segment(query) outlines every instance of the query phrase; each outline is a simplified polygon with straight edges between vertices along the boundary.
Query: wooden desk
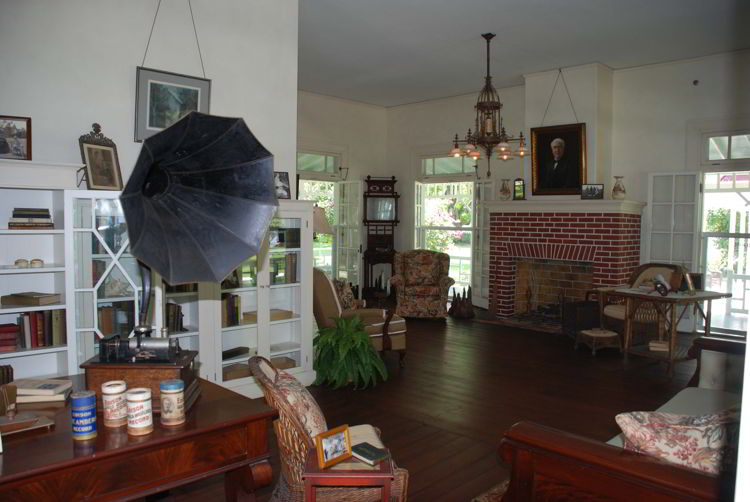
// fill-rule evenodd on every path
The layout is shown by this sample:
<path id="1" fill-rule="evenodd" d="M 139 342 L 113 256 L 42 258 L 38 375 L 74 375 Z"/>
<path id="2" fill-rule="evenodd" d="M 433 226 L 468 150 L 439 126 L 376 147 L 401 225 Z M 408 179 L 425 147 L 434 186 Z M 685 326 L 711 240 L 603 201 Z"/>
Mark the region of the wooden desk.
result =
<path id="1" fill-rule="evenodd" d="M 0 501 L 25 501 L 124 500 L 141 497 L 221 473 L 225 474 L 225 500 L 254 500 L 253 489 L 271 482 L 268 440 L 268 426 L 277 413 L 260 400 L 252 400 L 205 380 L 200 379 L 202 395 L 188 413 L 186 423 L 176 427 L 164 427 L 155 419 L 154 432 L 145 436 L 128 436 L 125 427 L 115 429 L 104 427 L 101 412 L 97 418 L 98 437 L 83 443 L 72 439 L 70 402 L 63 406 L 19 405 L 19 411 L 31 411 L 55 419 L 53 431 L 35 434 L 31 432 L 3 437 L 4 452 L 0 457 Z M 82 375 L 73 376 L 74 388 L 82 389 L 84 385 Z"/>
<path id="2" fill-rule="evenodd" d="M 370 466 L 354 458 L 325 469 L 319 468 L 316 450 L 311 448 L 308 456 L 303 476 L 305 491 L 305 502 L 316 502 L 316 486 L 345 486 L 368 487 L 382 487 L 382 502 L 390 502 L 391 492 L 391 486 L 393 478 L 392 462 L 390 458 L 380 462 L 377 466 Z M 349 466 L 353 465 L 357 466 L 361 465 L 361 469 L 354 469 Z"/>
<path id="3" fill-rule="evenodd" d="M 711 317 L 711 300 L 732 297 L 731 293 L 724 293 L 709 291 L 696 291 L 692 294 L 671 292 L 666 296 L 662 296 L 656 292 L 648 293 L 635 289 L 622 288 L 609 292 L 608 295 L 624 297 L 626 307 L 624 333 L 625 352 L 638 355 L 667 361 L 670 375 L 672 374 L 674 363 L 680 361 L 689 359 L 687 348 L 678 350 L 677 343 L 677 325 L 684 315 L 688 307 L 693 306 L 695 311 L 700 313 L 704 321 L 704 329 L 707 337 L 710 333 Z M 666 323 L 669 350 L 665 352 L 651 351 L 646 347 L 632 347 L 632 335 L 633 317 L 642 303 L 651 303 L 659 314 L 660 319 Z M 702 307 L 703 302 L 707 303 L 705 312 Z M 682 307 L 678 317 L 677 312 Z"/>

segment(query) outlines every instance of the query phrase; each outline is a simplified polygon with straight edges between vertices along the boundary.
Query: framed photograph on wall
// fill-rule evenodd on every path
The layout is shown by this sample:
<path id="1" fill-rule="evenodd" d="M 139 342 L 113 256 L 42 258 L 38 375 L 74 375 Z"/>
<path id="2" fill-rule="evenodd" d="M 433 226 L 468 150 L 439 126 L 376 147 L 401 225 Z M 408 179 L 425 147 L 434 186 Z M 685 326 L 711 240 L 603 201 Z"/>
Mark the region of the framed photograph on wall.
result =
<path id="1" fill-rule="evenodd" d="M 27 160 L 32 160 L 31 139 L 31 117 L 25 117 L 0 115 L 0 158 L 4 159 Z"/>
<path id="2" fill-rule="evenodd" d="M 274 172 L 274 181 L 277 199 L 291 199 L 291 193 L 290 189 L 289 176 L 288 172 Z"/>
<path id="3" fill-rule="evenodd" d="M 204 113 L 210 113 L 210 95 L 211 81 L 203 78 L 173 73 L 142 67 L 137 67 L 136 89 L 135 140 L 139 142 L 156 133 L 168 127 L 192 111 L 198 111 Z"/>
<path id="4" fill-rule="evenodd" d="M 594 199 L 603 199 L 604 184 L 582 184 L 581 187 L 581 199 L 587 200 Z"/>
<path id="5" fill-rule="evenodd" d="M 96 123 L 92 125 L 92 132 L 78 137 L 82 160 L 85 165 L 87 188 L 91 190 L 122 190 L 123 186 L 116 146 L 114 142 L 102 134 L 100 125 Z"/>
<path id="6" fill-rule="evenodd" d="M 535 128 L 531 128 L 532 195 L 577 195 L 581 193 L 581 185 L 586 184 L 586 146 L 585 123 L 579 123 Z"/>
<path id="7" fill-rule="evenodd" d="M 319 467 L 323 469 L 342 461 L 346 460 L 352 456 L 352 452 L 350 436 L 348 425 L 343 425 L 320 434 L 315 437 L 317 454 Z"/>

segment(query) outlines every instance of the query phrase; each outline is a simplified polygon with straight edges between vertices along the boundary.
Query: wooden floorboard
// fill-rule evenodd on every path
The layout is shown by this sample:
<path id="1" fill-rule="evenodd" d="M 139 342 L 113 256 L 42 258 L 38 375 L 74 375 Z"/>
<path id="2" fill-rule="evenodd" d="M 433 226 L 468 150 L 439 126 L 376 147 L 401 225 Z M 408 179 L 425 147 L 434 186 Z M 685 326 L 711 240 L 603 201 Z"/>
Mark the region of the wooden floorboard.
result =
<path id="1" fill-rule="evenodd" d="M 498 462 L 497 447 L 504 431 L 518 420 L 529 420 L 605 441 L 619 432 L 613 416 L 622 411 L 655 409 L 685 386 L 695 368 L 694 361 L 677 364 L 674 378 L 667 378 L 665 364 L 631 356 L 627 361 L 614 349 L 601 349 L 595 358 L 584 345 L 575 350 L 569 337 L 497 325 L 451 319 L 443 321 L 408 320 L 406 368 L 399 368 L 396 354 L 388 354 L 385 359 L 391 376 L 372 390 L 311 388 L 331 427 L 343 424 L 371 423 L 381 429 L 383 439 L 399 466 L 410 472 L 409 499 L 414 502 L 468 502 L 475 496 L 505 479 L 508 471 Z M 170 500 L 185 501 L 223 500 L 222 478 L 216 477 L 173 491 Z M 271 486 L 259 491 L 258 502 L 270 500 Z M 274 447 L 272 458 L 274 476 L 278 475 L 278 455 Z"/>

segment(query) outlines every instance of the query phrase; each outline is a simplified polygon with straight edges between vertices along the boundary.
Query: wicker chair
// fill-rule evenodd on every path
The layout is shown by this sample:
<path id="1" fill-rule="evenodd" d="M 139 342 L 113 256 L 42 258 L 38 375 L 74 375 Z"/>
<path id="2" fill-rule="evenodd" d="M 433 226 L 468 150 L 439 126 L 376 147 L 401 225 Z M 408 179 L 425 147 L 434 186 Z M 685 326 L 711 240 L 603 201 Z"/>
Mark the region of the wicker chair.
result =
<path id="1" fill-rule="evenodd" d="M 327 430 L 323 414 L 314 399 L 301 383 L 288 373 L 275 369 L 266 358 L 255 356 L 249 360 L 250 369 L 257 382 L 261 385 L 268 405 L 279 411 L 279 418 L 273 423 L 281 461 L 281 474 L 273 491 L 271 501 L 281 501 L 304 502 L 304 485 L 302 477 L 309 450 L 315 448 L 314 436 Z M 319 487 L 316 492 L 318 501 L 327 502 L 352 502 L 379 501 L 382 497 L 381 489 L 376 487 L 337 487 L 329 488 Z M 394 477 L 391 494 L 391 502 L 403 502 L 407 501 L 408 471 L 393 464 Z M 355 442 L 356 429 L 379 437 L 379 430 L 367 425 L 351 426 L 352 442 Z"/>
<path id="2" fill-rule="evenodd" d="M 625 319 L 625 305 L 622 299 L 608 293 L 620 288 L 636 288 L 645 282 L 651 281 L 654 276 L 661 275 L 667 282 L 672 290 L 677 290 L 680 286 L 685 270 L 679 265 L 656 263 L 646 263 L 635 269 L 631 275 L 627 284 L 611 287 L 602 287 L 591 290 L 587 293 L 587 298 L 598 300 L 600 306 L 601 326 L 604 327 L 621 329 Z M 637 309 L 632 320 L 642 329 L 648 329 L 648 325 L 656 327 L 660 340 L 664 335 L 664 319 L 659 323 L 660 317 L 658 312 L 652 303 L 644 302 Z"/>

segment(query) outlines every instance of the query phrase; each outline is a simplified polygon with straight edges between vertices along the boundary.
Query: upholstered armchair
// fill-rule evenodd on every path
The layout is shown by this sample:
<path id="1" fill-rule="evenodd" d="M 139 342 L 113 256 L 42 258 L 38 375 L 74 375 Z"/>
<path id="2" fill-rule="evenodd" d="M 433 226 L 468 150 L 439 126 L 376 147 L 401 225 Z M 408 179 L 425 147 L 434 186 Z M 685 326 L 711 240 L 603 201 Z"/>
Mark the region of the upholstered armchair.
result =
<path id="1" fill-rule="evenodd" d="M 271 498 L 271 502 L 304 502 L 304 482 L 302 477 L 309 452 L 315 449 L 315 436 L 328 430 L 325 418 L 316 401 L 304 386 L 291 375 L 273 367 L 266 358 L 255 356 L 249 359 L 250 370 L 263 390 L 267 404 L 278 411 L 279 417 L 273 423 L 281 464 L 281 472 Z M 328 502 L 376 502 L 382 499 L 380 487 L 361 487 L 321 487 L 317 489 L 317 500 Z M 380 431 L 371 425 L 364 424 L 350 427 L 351 443 L 355 444 L 366 441 L 380 448 L 385 447 L 380 439 Z M 391 502 L 403 502 L 407 500 L 408 471 L 397 467 L 393 460 L 389 459 L 393 464 L 394 475 L 391 494 Z"/>
<path id="2" fill-rule="evenodd" d="M 351 308 L 345 308 L 341 301 L 346 301 L 345 297 L 339 298 L 333 283 L 321 269 L 313 268 L 313 312 L 319 329 L 327 327 L 335 327 L 334 319 L 359 316 L 365 326 L 365 330 L 369 335 L 375 349 L 379 352 L 387 350 L 399 351 L 400 366 L 404 365 L 406 345 L 406 324 L 404 319 L 393 312 L 375 308 L 358 308 L 360 304 L 355 299 Z"/>
<path id="3" fill-rule="evenodd" d="M 394 258 L 394 274 L 390 281 L 392 286 L 396 288 L 397 307 L 396 314 L 407 317 L 444 317 L 448 314 L 446 308 L 449 288 L 455 281 L 449 277 L 450 258 L 448 254 L 440 252 L 425 250 L 414 250 L 396 254 Z"/>
<path id="4" fill-rule="evenodd" d="M 635 269 L 626 284 L 615 286 L 597 288 L 588 292 L 587 297 L 598 300 L 600 307 L 601 323 L 602 327 L 621 328 L 625 319 L 625 305 L 621 298 L 611 294 L 615 289 L 626 288 L 638 288 L 643 284 L 652 280 L 655 276 L 660 275 L 664 278 L 672 290 L 679 289 L 684 273 L 684 268 L 678 265 L 657 263 L 646 263 Z M 649 325 L 657 328 L 660 339 L 664 329 L 664 322 L 659 323 L 659 316 L 658 312 L 652 303 L 645 302 L 640 304 L 632 319 L 641 330 L 648 329 Z"/>

